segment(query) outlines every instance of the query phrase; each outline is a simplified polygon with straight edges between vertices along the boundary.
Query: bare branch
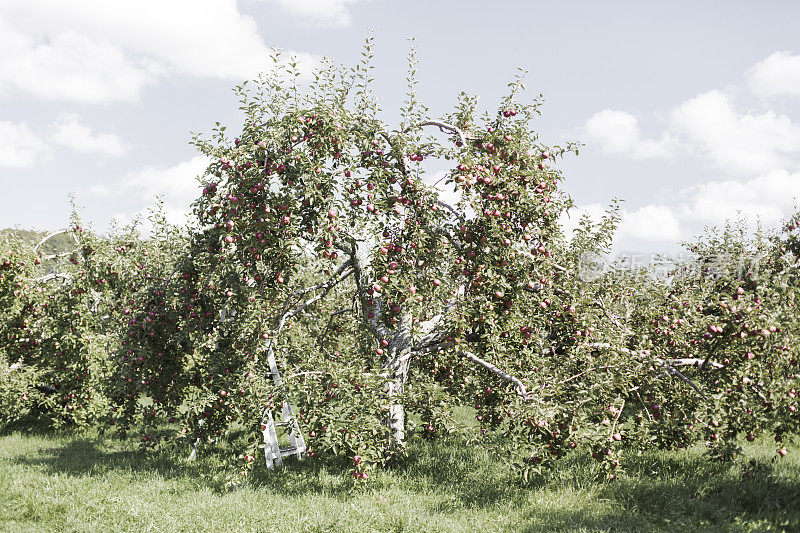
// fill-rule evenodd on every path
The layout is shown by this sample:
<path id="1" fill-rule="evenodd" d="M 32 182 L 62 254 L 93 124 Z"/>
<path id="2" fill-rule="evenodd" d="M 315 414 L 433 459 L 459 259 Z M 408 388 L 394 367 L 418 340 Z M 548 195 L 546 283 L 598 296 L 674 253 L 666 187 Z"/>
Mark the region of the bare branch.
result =
<path id="1" fill-rule="evenodd" d="M 587 348 L 601 350 L 611 350 L 638 358 L 646 357 L 665 368 L 670 375 L 677 376 L 688 384 L 705 399 L 706 396 L 695 383 L 679 371 L 673 365 L 689 361 L 693 365 L 702 365 L 703 360 L 699 359 L 682 359 L 666 360 L 659 357 L 650 356 L 649 353 L 639 352 L 622 347 L 615 347 L 607 343 L 590 343 L 582 346 Z M 722 368 L 721 364 L 713 368 Z"/>
<path id="2" fill-rule="evenodd" d="M 315 375 L 328 374 L 331 372 L 325 371 L 305 371 L 286 376 L 283 377 L 283 380 L 289 380 L 297 377 L 301 377 L 307 375 Z"/>
<path id="3" fill-rule="evenodd" d="M 411 349 L 414 354 L 423 354 L 425 353 L 436 352 L 440 350 L 452 348 L 455 343 L 448 341 L 438 342 L 425 344 L 421 344 Z"/>
<path id="4" fill-rule="evenodd" d="M 381 136 L 385 139 L 391 148 L 395 151 L 401 166 L 402 175 L 406 175 L 411 164 L 406 153 L 399 147 L 394 143 L 389 133 L 384 130 L 386 129 L 381 129 L 379 132 Z"/>
<path id="5" fill-rule="evenodd" d="M 606 365 L 608 366 L 594 367 L 590 368 L 572 376 L 568 378 L 564 379 L 559 382 L 561 384 L 571 381 L 591 372 L 619 367 L 621 365 Z"/>
<path id="6" fill-rule="evenodd" d="M 61 278 L 65 280 L 72 280 L 72 275 L 65 273 L 52 273 L 41 277 L 37 278 L 30 279 L 29 281 L 34 282 L 46 282 L 56 278 Z"/>
<path id="7" fill-rule="evenodd" d="M 436 199 L 438 200 L 435 202 L 448 210 L 460 220 L 463 221 L 465 220 L 465 215 L 456 210 L 456 209 L 447 203 L 441 200 Z"/>
<path id="8" fill-rule="evenodd" d="M 323 332 L 318 339 L 321 347 L 323 342 L 329 330 L 332 323 L 334 317 L 350 312 L 354 312 L 356 308 L 352 307 L 351 308 L 339 310 L 334 312 L 330 314 L 329 319 Z"/>
<path id="9" fill-rule="evenodd" d="M 438 233 L 448 239 L 448 241 L 457 249 L 455 250 L 462 251 L 463 245 L 455 238 L 444 228 L 440 227 L 435 230 L 436 233 Z"/>
<path id="10" fill-rule="evenodd" d="M 721 369 L 725 366 L 716 362 L 710 361 L 706 363 L 706 359 L 696 358 L 678 358 L 668 360 L 668 363 L 674 366 L 696 366 L 699 368 L 703 368 L 707 365 L 715 369 Z"/>
<path id="11" fill-rule="evenodd" d="M 63 229 L 52 233 L 46 236 L 41 240 L 39 242 L 34 248 L 34 252 L 40 248 L 43 244 L 53 237 L 58 235 L 72 232 L 72 229 Z M 73 232 L 73 237 L 76 243 L 79 244 L 79 241 L 77 237 Z"/>
<path id="12" fill-rule="evenodd" d="M 409 131 L 427 126 L 436 126 L 442 131 L 458 135 L 463 145 L 467 146 L 467 137 L 461 129 L 455 126 L 442 121 L 434 120 L 426 120 L 421 122 L 411 125 L 404 129 L 401 133 L 408 133 Z"/>
<path id="13" fill-rule="evenodd" d="M 297 290 L 292 292 L 288 294 L 289 297 L 296 296 L 300 296 L 319 289 L 326 287 L 330 282 L 330 280 L 302 289 Z M 340 265 L 335 274 L 332 278 L 339 276 L 352 264 L 352 260 L 349 260 Z"/>
<path id="14" fill-rule="evenodd" d="M 295 316 L 300 313 L 308 307 L 325 297 L 333 287 L 351 275 L 355 271 L 352 269 L 348 269 L 342 273 L 337 277 L 332 278 L 322 286 L 322 292 L 311 298 L 295 309 L 287 313 L 286 312 L 281 320 L 281 322 L 287 319 Z"/>
<path id="15" fill-rule="evenodd" d="M 623 399 L 620 407 L 615 417 L 613 424 L 612 423 L 611 433 L 612 437 L 615 432 L 616 428 L 616 426 L 623 411 L 626 403 L 624 399 Z"/>
<path id="16" fill-rule="evenodd" d="M 694 382 L 689 379 L 674 367 L 666 363 L 662 363 L 667 369 L 671 374 L 676 375 L 691 386 L 699 395 L 705 399 L 707 399 L 707 397 L 699 388 Z"/>
<path id="17" fill-rule="evenodd" d="M 602 300 L 598 299 L 591 302 L 593 304 L 598 306 L 606 317 L 615 325 L 620 329 L 627 335 L 633 335 L 633 331 L 628 328 L 627 325 L 624 325 L 619 322 L 618 318 L 610 314 L 606 308 Z"/>
<path id="18" fill-rule="evenodd" d="M 517 378 L 506 373 L 496 366 L 480 358 L 469 352 L 465 352 L 464 354 L 467 359 L 485 368 L 500 378 L 513 383 L 515 386 L 515 392 L 525 401 L 529 401 L 530 399 L 525 385 Z"/>
<path id="19" fill-rule="evenodd" d="M 429 336 L 433 333 L 435 328 L 439 325 L 448 312 L 458 306 L 461 301 L 460 298 L 464 296 L 465 286 L 459 286 L 453 299 L 449 300 L 442 311 L 430 319 L 419 324 L 419 331 L 425 336 Z M 424 340 L 420 341 L 424 344 Z"/>

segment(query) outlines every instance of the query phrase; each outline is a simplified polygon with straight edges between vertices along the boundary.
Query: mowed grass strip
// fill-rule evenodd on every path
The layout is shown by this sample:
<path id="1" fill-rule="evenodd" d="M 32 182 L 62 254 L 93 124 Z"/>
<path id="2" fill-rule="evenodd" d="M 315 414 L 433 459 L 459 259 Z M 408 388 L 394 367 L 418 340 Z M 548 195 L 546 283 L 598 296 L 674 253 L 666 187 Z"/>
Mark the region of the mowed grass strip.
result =
<path id="1" fill-rule="evenodd" d="M 224 490 L 218 453 L 202 449 L 197 461 L 186 462 L 187 450 L 148 452 L 139 450 L 134 442 L 99 436 L 96 432 L 54 433 L 43 431 L 17 431 L 0 436 L 0 531 L 653 531 L 800 531 L 800 449 L 792 446 L 788 457 L 775 461 L 774 446 L 768 440 L 745 445 L 745 456 L 732 465 L 708 462 L 699 448 L 686 453 L 655 451 L 626 459 L 627 472 L 611 483 L 594 482 L 595 466 L 590 458 L 576 455 L 568 458 L 543 478 L 527 487 L 487 450 L 452 439 L 412 444 L 409 460 L 400 467 L 376 473 L 367 484 L 356 488 L 343 469 L 308 462 L 290 463 L 281 471 L 272 473 L 261 467 L 244 487 L 235 491 Z"/>

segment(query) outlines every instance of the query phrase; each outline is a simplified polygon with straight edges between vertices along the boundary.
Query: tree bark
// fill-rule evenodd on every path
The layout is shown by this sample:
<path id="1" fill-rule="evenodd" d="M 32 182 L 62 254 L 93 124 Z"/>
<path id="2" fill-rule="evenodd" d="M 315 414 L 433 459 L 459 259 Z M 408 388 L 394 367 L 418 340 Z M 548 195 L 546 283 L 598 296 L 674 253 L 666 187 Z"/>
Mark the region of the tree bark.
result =
<path id="1" fill-rule="evenodd" d="M 388 340 L 385 360 L 382 366 L 387 376 L 387 391 L 389 399 L 388 425 L 390 430 L 393 443 L 400 447 L 405 447 L 405 414 L 404 407 L 397 397 L 402 394 L 407 380 L 413 339 L 411 333 L 411 316 L 405 316 Z"/>

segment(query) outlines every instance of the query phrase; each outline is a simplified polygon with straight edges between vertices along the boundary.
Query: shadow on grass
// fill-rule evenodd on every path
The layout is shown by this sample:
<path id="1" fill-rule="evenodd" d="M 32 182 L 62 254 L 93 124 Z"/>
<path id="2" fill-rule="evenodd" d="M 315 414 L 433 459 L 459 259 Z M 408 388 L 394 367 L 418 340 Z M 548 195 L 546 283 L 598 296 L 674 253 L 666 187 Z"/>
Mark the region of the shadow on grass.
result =
<path id="1" fill-rule="evenodd" d="M 788 530 L 800 531 L 800 469 L 795 462 L 760 459 L 741 460 L 732 465 L 711 462 L 697 455 L 684 456 L 647 454 L 629 462 L 628 473 L 621 483 L 609 485 L 606 492 L 618 502 L 654 517 L 673 516 L 691 517 L 699 523 L 721 523 L 738 520 L 744 523 L 765 518 L 774 518 L 792 525 Z"/>
<path id="2" fill-rule="evenodd" d="M 595 484 L 586 506 L 572 508 L 526 509 L 520 531 L 574 530 L 579 527 L 591 531 L 800 531 L 800 468 L 792 464 L 753 459 L 735 464 L 722 464 L 709 461 L 702 456 L 685 454 L 679 455 L 666 452 L 651 452 L 627 461 L 627 472 L 611 483 Z M 573 482 L 548 482 L 533 490 L 547 491 L 585 485 L 577 467 Z"/>
<path id="3" fill-rule="evenodd" d="M 182 479 L 220 493 L 228 491 L 229 474 L 234 474 L 234 469 L 229 465 L 225 465 L 222 459 L 233 452 L 214 446 L 199 447 L 196 461 L 187 459 L 191 448 L 188 444 L 172 445 L 156 450 L 141 449 L 132 440 L 121 440 L 112 436 L 95 436 L 90 432 L 68 431 L 55 431 L 45 426 L 37 427 L 27 426 L 3 432 L 4 435 L 18 433 L 27 437 L 42 438 L 46 444 L 33 454 L 22 452 L 8 458 L 11 463 L 43 469 L 47 474 L 59 474 L 80 477 L 88 475 L 101 476 L 110 473 L 152 474 L 167 479 Z M 248 482 L 252 486 L 287 495 L 327 492 L 346 494 L 353 485 L 345 475 L 344 470 L 309 461 L 299 462 L 287 459 L 285 468 L 270 472 L 262 463 Z"/>
<path id="4" fill-rule="evenodd" d="M 51 420 L 46 417 L 33 414 L 29 414 L 17 420 L 4 424 L 0 428 L 0 437 L 9 435 L 15 433 L 19 433 L 28 436 L 40 436 L 67 435 L 71 434 L 70 429 L 64 429 L 57 433 L 55 431 Z"/>
<path id="5" fill-rule="evenodd" d="M 203 477 L 197 464 L 186 462 L 167 452 L 156 452 L 138 449 L 113 449 L 114 445 L 128 444 L 106 437 L 76 436 L 63 444 L 40 449 L 36 455 L 32 456 L 21 454 L 11 459 L 13 463 L 37 467 L 44 467 L 47 472 L 73 476 L 100 475 L 110 472 L 150 472 L 166 478 L 190 477 L 199 479 Z"/>
<path id="6" fill-rule="evenodd" d="M 495 509 L 499 505 L 521 510 L 522 521 L 514 528 L 527 531 L 572 530 L 582 528 L 593 531 L 668 530 L 773 530 L 800 531 L 800 467 L 793 463 L 773 463 L 766 459 L 753 459 L 735 466 L 715 464 L 696 454 L 649 453 L 627 459 L 627 472 L 611 483 L 595 483 L 592 459 L 574 454 L 536 484 L 527 486 L 488 450 L 451 439 L 435 443 L 417 442 L 411 447 L 405 463 L 376 475 L 366 490 L 390 489 L 435 495 L 425 501 L 431 513 L 451 514 L 470 509 Z M 180 478 L 215 491 L 224 491 L 222 449 L 201 448 L 197 462 L 187 462 L 188 447 L 152 451 L 140 450 L 130 441 L 121 442 L 110 437 L 75 434 L 64 440 L 64 432 L 48 433 L 61 441 L 51 440 L 35 454 L 20 453 L 10 458 L 11 462 L 43 469 L 49 473 L 76 476 L 100 476 L 110 473 L 148 473 L 170 479 Z M 273 472 L 260 465 L 248 482 L 252 488 L 288 496 L 322 495 L 345 501 L 359 497 L 344 463 L 331 465 L 311 460 L 288 460 L 284 469 Z"/>

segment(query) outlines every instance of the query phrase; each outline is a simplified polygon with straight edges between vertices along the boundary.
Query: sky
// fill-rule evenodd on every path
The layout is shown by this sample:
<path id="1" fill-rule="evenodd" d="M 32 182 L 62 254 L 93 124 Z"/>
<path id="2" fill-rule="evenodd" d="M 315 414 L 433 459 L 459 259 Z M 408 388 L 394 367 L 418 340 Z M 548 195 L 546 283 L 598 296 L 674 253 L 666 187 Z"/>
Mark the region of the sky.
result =
<path id="1" fill-rule="evenodd" d="M 434 118 L 451 111 L 461 91 L 480 96 L 482 106 L 494 110 L 519 67 L 528 71 L 525 81 L 530 98 L 544 94 L 543 115 L 534 125 L 544 143 L 583 142 L 580 154 L 558 162 L 577 207 L 565 223 L 570 226 L 582 212 L 598 218 L 615 197 L 623 200 L 623 218 L 615 242 L 615 250 L 679 253 L 681 242 L 693 240 L 707 228 L 740 217 L 773 229 L 796 209 L 800 189 L 800 1 L 676 1 L 664 2 L 618 1 L 274 0 L 143 0 L 122 3 L 97 0 L 0 0 L 0 226 L 52 230 L 67 226 L 72 196 L 86 222 L 100 232 L 143 215 L 159 196 L 173 220 L 179 220 L 199 191 L 196 179 L 207 163 L 190 144 L 191 132 L 210 132 L 217 120 L 235 131 L 242 125 L 232 87 L 266 69 L 271 46 L 296 55 L 306 73 L 324 56 L 349 66 L 357 62 L 368 30 L 375 36 L 375 90 L 389 126 L 399 121 L 411 37 L 417 52 L 420 98 Z"/>

